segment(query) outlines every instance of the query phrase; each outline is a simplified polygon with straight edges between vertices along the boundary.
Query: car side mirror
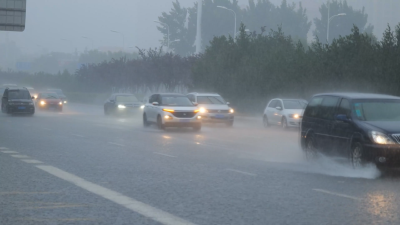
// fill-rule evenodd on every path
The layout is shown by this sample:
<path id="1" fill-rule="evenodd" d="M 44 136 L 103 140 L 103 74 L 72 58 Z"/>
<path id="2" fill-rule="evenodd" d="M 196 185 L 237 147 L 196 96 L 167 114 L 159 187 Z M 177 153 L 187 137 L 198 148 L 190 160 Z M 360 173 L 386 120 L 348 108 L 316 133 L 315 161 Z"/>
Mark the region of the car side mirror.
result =
<path id="1" fill-rule="evenodd" d="M 160 104 L 157 102 L 153 102 L 152 105 L 157 106 Z"/>
<path id="2" fill-rule="evenodd" d="M 31 96 L 31 99 L 34 100 L 36 98 L 33 96 Z"/>
<path id="3" fill-rule="evenodd" d="M 194 106 L 198 106 L 198 103 L 196 102 L 192 102 Z"/>
<path id="4" fill-rule="evenodd" d="M 348 116 L 344 114 L 340 114 L 336 116 L 336 120 L 339 121 L 345 122 L 349 122 L 351 120 L 347 117 Z"/>
<path id="5" fill-rule="evenodd" d="M 278 110 L 282 110 L 283 109 L 279 106 L 275 108 Z"/>

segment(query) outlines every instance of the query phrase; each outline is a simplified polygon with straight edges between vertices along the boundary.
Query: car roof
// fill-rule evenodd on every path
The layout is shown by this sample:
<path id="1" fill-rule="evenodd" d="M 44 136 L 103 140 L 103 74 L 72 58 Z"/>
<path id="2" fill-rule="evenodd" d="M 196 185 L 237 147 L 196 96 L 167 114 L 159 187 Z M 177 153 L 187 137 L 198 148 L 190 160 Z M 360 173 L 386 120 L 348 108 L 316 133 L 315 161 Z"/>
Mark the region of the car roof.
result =
<path id="1" fill-rule="evenodd" d="M 221 96 L 217 93 L 203 93 L 191 92 L 193 93 L 189 93 L 187 94 L 191 94 L 199 96 Z"/>
<path id="2" fill-rule="evenodd" d="M 111 95 L 115 96 L 134 96 L 134 94 L 126 93 L 115 93 Z"/>
<path id="3" fill-rule="evenodd" d="M 8 87 L 5 89 L 12 90 L 29 90 L 27 88 L 23 87 Z"/>
<path id="4" fill-rule="evenodd" d="M 319 93 L 321 94 L 314 95 L 314 97 L 319 96 L 335 96 L 350 99 L 393 99 L 400 100 L 400 97 L 389 95 L 382 94 L 364 93 Z"/>
<path id="5" fill-rule="evenodd" d="M 186 95 L 178 93 L 156 93 L 162 96 L 185 96 L 186 98 Z"/>
<path id="6" fill-rule="evenodd" d="M 275 99 L 271 99 L 271 101 L 274 100 L 280 100 L 285 101 L 289 100 L 296 101 L 303 101 L 308 102 L 306 100 L 302 99 L 293 99 L 279 98 L 273 98 Z"/>

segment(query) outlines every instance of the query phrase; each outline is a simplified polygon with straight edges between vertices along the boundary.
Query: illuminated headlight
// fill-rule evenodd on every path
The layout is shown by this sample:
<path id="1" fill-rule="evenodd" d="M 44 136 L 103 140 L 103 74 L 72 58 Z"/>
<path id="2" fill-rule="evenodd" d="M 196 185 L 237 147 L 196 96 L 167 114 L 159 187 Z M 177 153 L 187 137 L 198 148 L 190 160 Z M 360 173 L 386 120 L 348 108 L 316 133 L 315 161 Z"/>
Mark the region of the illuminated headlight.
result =
<path id="1" fill-rule="evenodd" d="M 201 119 L 202 117 L 201 116 L 197 116 L 197 119 Z"/>
<path id="2" fill-rule="evenodd" d="M 68 102 L 66 101 L 62 102 L 65 104 Z"/>
<path id="3" fill-rule="evenodd" d="M 141 105 L 140 108 L 143 109 L 146 107 L 143 105 Z"/>
<path id="4" fill-rule="evenodd" d="M 40 101 L 40 105 L 46 105 L 46 102 L 44 101 Z"/>
<path id="5" fill-rule="evenodd" d="M 167 119 L 172 119 L 172 117 L 168 115 L 165 115 L 164 118 Z"/>
<path id="6" fill-rule="evenodd" d="M 62 105 L 63 103 L 64 102 L 59 102 L 59 105 Z"/>
<path id="7" fill-rule="evenodd" d="M 371 131 L 370 134 L 370 135 L 372 139 L 375 143 L 384 145 L 391 144 L 395 144 L 395 142 L 386 135 L 380 132 L 375 131 Z"/>
<path id="8" fill-rule="evenodd" d="M 298 114 L 290 114 L 289 117 L 295 119 L 299 119 L 300 117 L 300 115 Z"/>
<path id="9" fill-rule="evenodd" d="M 38 96 L 36 95 L 32 96 L 35 98 L 33 99 L 37 99 Z"/>
<path id="10" fill-rule="evenodd" d="M 229 113 L 234 113 L 234 109 L 231 108 L 229 111 Z"/>
<path id="11" fill-rule="evenodd" d="M 199 111 L 200 113 L 204 113 L 208 112 L 208 110 L 204 108 L 200 108 Z"/>
<path id="12" fill-rule="evenodd" d="M 121 109 L 125 109 L 127 107 L 124 105 L 118 105 L 118 108 Z"/>

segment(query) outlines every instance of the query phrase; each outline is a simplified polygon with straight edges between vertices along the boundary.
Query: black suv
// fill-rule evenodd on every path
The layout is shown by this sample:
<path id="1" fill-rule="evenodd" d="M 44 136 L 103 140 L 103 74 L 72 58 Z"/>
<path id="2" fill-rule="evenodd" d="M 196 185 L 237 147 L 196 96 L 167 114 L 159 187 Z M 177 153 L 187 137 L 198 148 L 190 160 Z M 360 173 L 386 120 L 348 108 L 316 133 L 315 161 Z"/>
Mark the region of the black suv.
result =
<path id="1" fill-rule="evenodd" d="M 318 156 L 318 152 L 330 155 L 337 155 L 344 156 L 349 158 L 354 168 L 360 167 L 364 165 L 368 162 L 374 162 L 378 167 L 387 166 L 395 167 L 400 165 L 400 98 L 394 96 L 374 94 L 342 93 L 336 93 L 332 94 L 321 94 L 315 95 L 309 103 L 305 110 L 302 122 L 301 131 L 301 145 L 306 154 L 307 158 L 312 159 Z"/>
<path id="2" fill-rule="evenodd" d="M 13 114 L 22 113 L 33 115 L 35 113 L 35 109 L 34 104 L 32 100 L 33 97 L 31 96 L 27 88 L 9 87 L 11 88 L 6 88 L 3 94 L 2 99 L 1 109 L 3 113 Z"/>

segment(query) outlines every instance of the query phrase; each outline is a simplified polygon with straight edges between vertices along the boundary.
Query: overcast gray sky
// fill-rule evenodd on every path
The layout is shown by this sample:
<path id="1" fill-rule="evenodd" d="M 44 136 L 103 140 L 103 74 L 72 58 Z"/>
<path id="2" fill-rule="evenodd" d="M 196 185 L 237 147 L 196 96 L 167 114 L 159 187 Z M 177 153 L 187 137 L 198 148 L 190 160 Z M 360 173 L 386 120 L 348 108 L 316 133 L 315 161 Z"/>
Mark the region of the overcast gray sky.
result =
<path id="1" fill-rule="evenodd" d="M 28 0 L 27 7 L 27 14 L 26 29 L 23 33 L 13 32 L 8 32 L 9 39 L 15 41 L 24 53 L 38 53 L 42 51 L 41 46 L 46 46 L 48 51 L 57 51 L 70 52 L 77 48 L 80 52 L 86 47 L 91 48 L 91 43 L 88 39 L 83 39 L 82 36 L 86 36 L 94 39 L 94 48 L 113 48 L 122 47 L 122 36 L 112 32 L 109 30 L 115 30 L 124 33 L 125 37 L 125 47 L 138 46 L 142 48 L 158 47 L 161 35 L 156 28 L 157 24 L 153 22 L 164 11 L 169 11 L 172 5 L 172 0 Z M 316 15 L 317 9 L 323 0 L 303 0 L 305 7 L 309 6 L 314 9 L 314 14 L 308 16 L 312 20 Z M 184 7 L 191 6 L 197 0 L 179 0 Z M 0 35 L 0 42 L 5 42 L 6 32 L 3 31 Z M 365 0 L 349 0 L 350 3 L 363 3 Z M 241 5 L 247 5 L 248 0 L 239 0 Z M 400 1 L 398 0 L 374 0 L 378 2 Z M 279 4 L 282 0 L 271 0 L 274 4 Z M 383 27 L 388 23 L 386 21 L 382 21 Z M 66 39 L 71 41 L 64 41 L 60 39 Z M 382 19 L 376 19 L 377 23 Z M 378 27 L 376 31 L 381 32 Z M 290 0 L 297 2 L 299 0 Z"/>

